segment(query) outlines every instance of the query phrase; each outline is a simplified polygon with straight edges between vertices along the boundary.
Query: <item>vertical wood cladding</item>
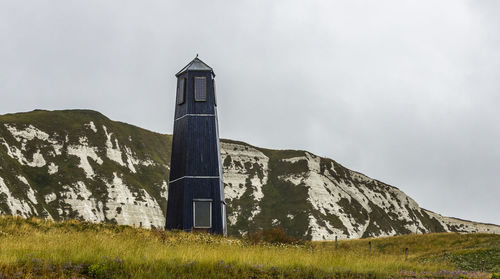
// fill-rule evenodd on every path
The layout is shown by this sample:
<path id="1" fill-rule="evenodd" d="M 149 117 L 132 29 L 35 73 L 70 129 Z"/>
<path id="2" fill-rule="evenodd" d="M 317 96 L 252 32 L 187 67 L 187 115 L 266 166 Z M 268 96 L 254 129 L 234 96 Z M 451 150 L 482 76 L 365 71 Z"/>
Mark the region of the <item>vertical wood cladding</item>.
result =
<path id="1" fill-rule="evenodd" d="M 166 229 L 176 229 L 190 231 L 194 228 L 193 202 L 197 200 L 210 200 L 212 204 L 211 214 L 212 227 L 206 230 L 212 233 L 227 235 L 222 171 L 217 115 L 215 103 L 214 86 L 213 80 L 215 75 L 210 67 L 197 58 L 196 58 L 177 74 L 178 84 L 173 135 L 167 209 Z"/>

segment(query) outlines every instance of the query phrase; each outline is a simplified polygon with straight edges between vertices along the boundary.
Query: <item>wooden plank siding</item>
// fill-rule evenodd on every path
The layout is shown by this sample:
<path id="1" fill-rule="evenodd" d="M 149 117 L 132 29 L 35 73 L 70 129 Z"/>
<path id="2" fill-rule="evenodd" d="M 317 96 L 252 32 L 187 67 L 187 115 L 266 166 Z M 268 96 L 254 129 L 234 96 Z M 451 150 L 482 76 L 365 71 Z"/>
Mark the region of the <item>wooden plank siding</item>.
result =
<path id="1" fill-rule="evenodd" d="M 206 230 L 211 233 L 222 234 L 226 235 L 226 223 L 222 170 L 217 116 L 214 92 L 213 71 L 190 71 L 188 66 L 188 70 L 177 76 L 178 80 L 186 78 L 184 101 L 181 105 L 176 102 L 174 128 L 172 144 L 171 166 L 168 191 L 166 229 L 176 229 L 188 231 L 193 230 L 193 200 L 200 199 L 210 199 L 212 203 L 212 228 Z M 206 101 L 195 101 L 194 90 L 194 77 L 206 77 Z M 183 93 L 176 90 L 177 94 Z"/>

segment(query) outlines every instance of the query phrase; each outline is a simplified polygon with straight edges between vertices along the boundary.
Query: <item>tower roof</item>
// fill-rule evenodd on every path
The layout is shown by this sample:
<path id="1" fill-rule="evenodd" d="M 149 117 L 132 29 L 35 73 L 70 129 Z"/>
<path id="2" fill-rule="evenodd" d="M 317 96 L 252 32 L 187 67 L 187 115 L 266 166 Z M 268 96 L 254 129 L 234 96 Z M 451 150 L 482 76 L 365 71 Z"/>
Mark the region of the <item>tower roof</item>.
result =
<path id="1" fill-rule="evenodd" d="M 185 72 L 190 71 L 210 71 L 214 77 L 215 75 L 216 74 L 212 71 L 214 70 L 204 62 L 198 58 L 198 54 L 192 61 L 179 71 L 176 75 L 177 77 Z"/>

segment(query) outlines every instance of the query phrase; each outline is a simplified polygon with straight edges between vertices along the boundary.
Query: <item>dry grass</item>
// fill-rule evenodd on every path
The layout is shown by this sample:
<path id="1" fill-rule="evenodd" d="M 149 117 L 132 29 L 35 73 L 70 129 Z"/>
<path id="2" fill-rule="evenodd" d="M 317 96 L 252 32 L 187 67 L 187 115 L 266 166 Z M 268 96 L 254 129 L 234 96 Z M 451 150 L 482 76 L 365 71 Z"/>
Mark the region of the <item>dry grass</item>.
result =
<path id="1" fill-rule="evenodd" d="M 76 221 L 54 222 L 37 219 L 24 219 L 12 217 L 0 217 L 0 274 L 6 275 L 59 277 L 63 278 L 75 275 L 85 277 L 110 278 L 186 278 L 190 277 L 217 278 L 225 277 L 256 278 L 288 277 L 305 278 L 381 278 L 406 272 L 415 272 L 419 274 L 436 274 L 441 270 L 457 270 L 456 265 L 449 261 L 432 258 L 442 253 L 445 248 L 449 253 L 465 249 L 478 249 L 500 243 L 500 235 L 469 235 L 447 234 L 414 235 L 367 240 L 357 240 L 341 241 L 337 250 L 331 242 L 316 242 L 303 245 L 292 245 L 250 244 L 244 240 L 200 234 L 139 229 L 123 226 L 84 223 Z M 409 257 L 406 261 L 402 250 L 409 246 Z M 368 241 L 372 241 L 372 253 L 368 253 Z M 485 277 L 485 273 L 471 274 L 468 276 Z"/>

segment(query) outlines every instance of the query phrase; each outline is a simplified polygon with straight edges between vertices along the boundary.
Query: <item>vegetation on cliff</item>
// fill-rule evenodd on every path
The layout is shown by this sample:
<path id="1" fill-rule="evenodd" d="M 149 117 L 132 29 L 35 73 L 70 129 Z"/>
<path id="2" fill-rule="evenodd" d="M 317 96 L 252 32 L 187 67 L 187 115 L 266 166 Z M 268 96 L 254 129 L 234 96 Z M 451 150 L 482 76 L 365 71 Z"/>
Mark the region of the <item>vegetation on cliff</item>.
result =
<path id="1" fill-rule="evenodd" d="M 98 112 L 86 110 L 38 111 L 0 115 L 0 214 L 47 218 L 57 220 L 78 219 L 83 221 L 111 223 L 123 225 L 164 228 L 167 203 L 171 136 L 159 134 L 127 124 L 111 120 Z M 274 150 L 256 147 L 243 142 L 222 139 L 221 144 L 229 234 L 235 237 L 240 237 L 259 229 L 283 228 L 288 235 L 311 240 L 326 240 L 396 235 L 412 233 L 449 232 L 475 232 L 500 233 L 500 227 L 445 217 L 418 207 L 418 203 L 397 188 L 346 168 L 332 159 L 319 157 L 307 151 L 293 150 Z"/>

